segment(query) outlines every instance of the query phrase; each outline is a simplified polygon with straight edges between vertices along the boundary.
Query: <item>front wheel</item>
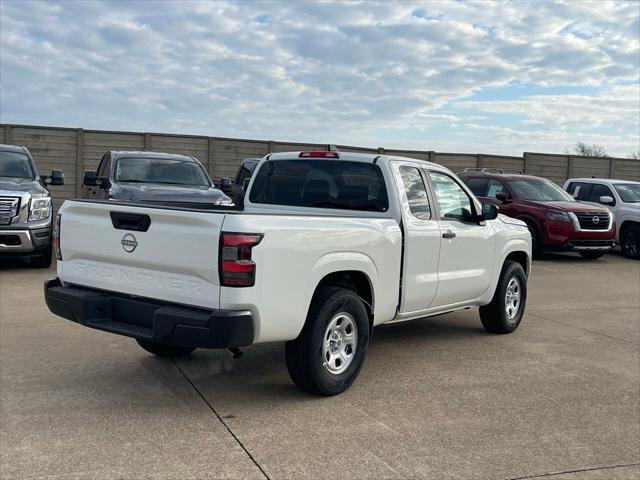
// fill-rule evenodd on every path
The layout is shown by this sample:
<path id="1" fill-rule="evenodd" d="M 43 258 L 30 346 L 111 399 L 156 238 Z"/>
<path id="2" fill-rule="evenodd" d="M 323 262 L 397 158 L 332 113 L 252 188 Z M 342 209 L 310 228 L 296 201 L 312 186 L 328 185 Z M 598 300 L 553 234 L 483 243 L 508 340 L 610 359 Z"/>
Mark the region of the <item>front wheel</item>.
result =
<path id="1" fill-rule="evenodd" d="M 349 388 L 355 380 L 364 362 L 369 338 L 369 325 L 367 311 L 361 298 L 349 289 L 336 287 L 325 287 L 317 292 L 311 304 L 305 325 L 299 336 L 294 340 L 286 342 L 285 349 L 287 368 L 294 383 L 303 390 L 313 394 L 328 396 L 340 393 Z"/>
<path id="2" fill-rule="evenodd" d="M 527 280 L 523 267 L 517 262 L 508 259 L 503 265 L 499 281 L 491 303 L 480 308 L 480 313 L 481 321 L 485 329 L 492 333 L 506 334 L 515 331 L 518 327 L 523 317 L 527 295 Z"/>
<path id="3" fill-rule="evenodd" d="M 631 225 L 623 230 L 621 237 L 621 246 L 623 255 L 628 258 L 638 260 L 640 259 L 640 226 L 636 225 Z"/>
<path id="4" fill-rule="evenodd" d="M 583 257 L 583 258 L 592 260 L 600 258 L 605 255 L 606 252 L 600 251 L 582 251 L 578 253 Z"/>
<path id="5" fill-rule="evenodd" d="M 184 347 L 162 344 L 140 339 L 136 339 L 136 342 L 146 351 L 155 355 L 163 357 L 175 358 L 185 356 L 189 354 L 195 350 L 195 348 L 189 347 Z"/>

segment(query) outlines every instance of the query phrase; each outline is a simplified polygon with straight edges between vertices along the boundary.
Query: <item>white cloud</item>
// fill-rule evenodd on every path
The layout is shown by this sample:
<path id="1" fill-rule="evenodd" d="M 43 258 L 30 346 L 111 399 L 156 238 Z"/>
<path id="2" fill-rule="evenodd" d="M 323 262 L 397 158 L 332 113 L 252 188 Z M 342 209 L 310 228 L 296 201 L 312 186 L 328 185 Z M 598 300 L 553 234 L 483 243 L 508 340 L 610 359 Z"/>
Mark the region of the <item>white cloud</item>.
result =
<path id="1" fill-rule="evenodd" d="M 504 153 L 520 153 L 521 149 L 547 150 L 564 142 L 606 140 L 610 153 L 626 154 L 638 142 L 639 4 L 635 2 L 352 2 L 341 4 L 325 2 L 14 2 L 5 1 L 0 14 L 0 120 L 4 122 L 50 124 L 96 128 L 178 132 L 217 135 L 435 149 L 478 150 L 491 134 L 500 140 L 488 146 Z M 532 88 L 563 86 L 563 93 L 528 95 L 526 89 L 516 99 L 478 100 L 473 94 L 489 89 L 500 89 L 508 96 L 513 85 L 526 85 Z M 518 116 L 517 125 L 502 125 L 498 116 Z M 566 87 L 593 87 L 593 93 L 575 93 Z"/>

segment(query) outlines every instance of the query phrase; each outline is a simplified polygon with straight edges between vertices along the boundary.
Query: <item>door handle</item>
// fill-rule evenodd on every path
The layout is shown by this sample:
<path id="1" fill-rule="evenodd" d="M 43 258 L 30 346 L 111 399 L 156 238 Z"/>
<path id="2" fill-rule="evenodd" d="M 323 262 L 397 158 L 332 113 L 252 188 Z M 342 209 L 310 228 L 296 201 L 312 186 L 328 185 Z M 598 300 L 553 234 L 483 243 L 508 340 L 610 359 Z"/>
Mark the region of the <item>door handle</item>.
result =
<path id="1" fill-rule="evenodd" d="M 455 236 L 457 235 L 450 230 L 446 230 L 448 231 L 442 234 L 442 238 L 449 239 L 451 239 L 457 237 Z"/>

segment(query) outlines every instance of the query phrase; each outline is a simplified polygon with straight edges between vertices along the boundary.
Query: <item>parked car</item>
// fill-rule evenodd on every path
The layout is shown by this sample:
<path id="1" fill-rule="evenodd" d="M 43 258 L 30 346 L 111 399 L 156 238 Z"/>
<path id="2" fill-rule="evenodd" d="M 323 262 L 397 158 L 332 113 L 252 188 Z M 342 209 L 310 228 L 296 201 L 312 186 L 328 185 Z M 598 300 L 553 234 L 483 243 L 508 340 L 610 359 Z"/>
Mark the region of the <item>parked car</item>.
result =
<path id="1" fill-rule="evenodd" d="M 305 391 L 323 395 L 338 394 L 351 386 L 362 366 L 372 327 L 385 323 L 405 321 L 480 306 L 480 319 L 488 332 L 512 333 L 522 321 L 527 295 L 527 278 L 530 268 L 531 238 L 524 222 L 500 215 L 493 204 L 482 205 L 456 176 L 444 167 L 419 160 L 390 156 L 316 151 L 271 154 L 262 159 L 248 186 L 244 207 L 220 207 L 215 211 L 126 203 L 66 201 L 58 214 L 58 276 L 45 284 L 45 298 L 51 312 L 86 326 L 135 338 L 142 348 L 157 355 L 173 356 L 186 355 L 198 347 L 232 349 L 262 342 L 285 341 L 286 362 L 292 380 Z"/>
<path id="2" fill-rule="evenodd" d="M 226 205 L 232 203 L 229 197 L 215 187 L 203 166 L 195 157 L 173 154 L 144 151 L 109 151 L 102 158 L 96 171 L 85 171 L 84 176 L 84 184 L 83 199 L 102 199 L 151 203 L 174 204 L 185 206 L 191 203 L 200 203 L 210 205 Z"/>
<path id="3" fill-rule="evenodd" d="M 56 186 L 64 184 L 64 173 L 60 170 L 52 170 L 51 176 L 39 175 L 34 161 L 28 149 L 24 146 L 0 145 L 0 259 L 15 257 L 28 258 L 33 267 L 48 268 L 52 261 L 52 206 L 50 193 L 47 186 L 51 185 Z"/>
<path id="4" fill-rule="evenodd" d="M 613 215 L 605 208 L 576 201 L 573 197 L 552 182 L 543 178 L 521 174 L 507 174 L 499 170 L 495 171 L 484 169 L 467 169 L 459 175 L 475 195 L 485 202 L 490 202 L 500 207 L 501 213 L 522 220 L 527 224 L 532 236 L 534 253 L 545 251 L 576 251 L 583 257 L 589 259 L 598 259 L 614 246 L 615 232 L 615 220 Z"/>
<path id="5" fill-rule="evenodd" d="M 244 192 L 258 163 L 260 162 L 261 158 L 246 158 L 241 163 L 237 170 L 236 174 L 233 180 L 227 177 L 222 177 L 214 183 L 218 189 L 219 187 L 224 193 L 232 198 L 236 203 L 244 198 Z"/>
<path id="6" fill-rule="evenodd" d="M 640 259 L 640 182 L 622 180 L 591 178 L 574 178 L 566 181 L 564 185 L 565 190 L 578 200 L 586 202 L 597 203 L 609 208 L 616 220 L 616 240 L 621 246 L 621 250 L 626 257 L 634 259 Z"/>

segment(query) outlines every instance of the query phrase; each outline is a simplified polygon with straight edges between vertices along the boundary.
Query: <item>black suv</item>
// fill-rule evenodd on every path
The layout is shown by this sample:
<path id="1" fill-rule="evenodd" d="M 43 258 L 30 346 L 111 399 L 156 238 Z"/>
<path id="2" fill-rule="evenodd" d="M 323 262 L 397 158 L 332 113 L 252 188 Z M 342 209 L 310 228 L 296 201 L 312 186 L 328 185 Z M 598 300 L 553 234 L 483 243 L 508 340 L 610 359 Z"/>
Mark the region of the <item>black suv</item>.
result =
<path id="1" fill-rule="evenodd" d="M 194 157 L 182 155 L 144 151 L 109 151 L 102 158 L 96 171 L 85 171 L 83 198 L 117 200 L 138 202 L 171 204 L 183 206 L 191 204 L 229 205 L 232 201 L 223 192 L 216 188 L 201 163 Z"/>

